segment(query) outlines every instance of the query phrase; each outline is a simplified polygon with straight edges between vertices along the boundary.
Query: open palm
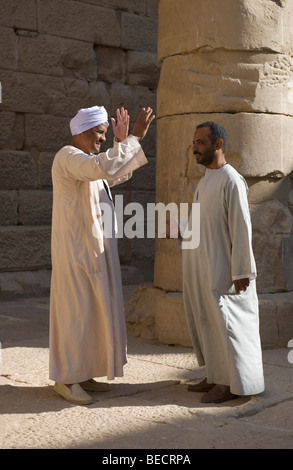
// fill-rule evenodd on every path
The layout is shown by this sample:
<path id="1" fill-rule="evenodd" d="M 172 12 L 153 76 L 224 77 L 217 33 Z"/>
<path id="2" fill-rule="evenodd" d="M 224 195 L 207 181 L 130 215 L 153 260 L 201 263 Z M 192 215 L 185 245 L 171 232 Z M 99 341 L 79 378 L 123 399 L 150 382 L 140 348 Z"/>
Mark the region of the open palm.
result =
<path id="1" fill-rule="evenodd" d="M 111 119 L 113 130 L 114 135 L 118 141 L 123 141 L 128 135 L 130 118 L 128 114 L 128 111 L 122 107 L 120 112 L 118 108 L 116 112 L 117 114 L 117 121 L 113 118 L 111 118 Z"/>

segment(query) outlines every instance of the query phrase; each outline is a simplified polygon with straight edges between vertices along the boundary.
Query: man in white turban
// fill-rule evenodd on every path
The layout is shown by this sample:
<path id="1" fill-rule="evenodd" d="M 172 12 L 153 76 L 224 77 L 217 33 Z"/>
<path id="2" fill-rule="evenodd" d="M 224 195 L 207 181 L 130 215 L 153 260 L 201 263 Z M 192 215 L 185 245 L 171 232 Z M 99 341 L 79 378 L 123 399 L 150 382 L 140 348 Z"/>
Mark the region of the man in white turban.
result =
<path id="1" fill-rule="evenodd" d="M 139 142 L 146 134 L 154 117 L 152 108 L 143 108 L 134 126 L 132 134 L 128 136 L 129 116 L 126 109 L 117 110 L 117 120 L 111 119 L 113 131 L 115 137 L 113 147 L 104 152 L 100 152 L 101 146 L 106 140 L 106 134 L 109 126 L 107 112 L 103 106 L 94 106 L 90 108 L 80 109 L 70 123 L 72 138 L 71 143 L 57 152 L 52 167 L 53 193 L 52 237 L 51 244 L 52 270 L 50 307 L 49 378 L 55 382 L 54 388 L 62 397 L 71 402 L 81 404 L 90 404 L 93 400 L 88 391 L 107 391 L 109 384 L 94 380 L 94 378 L 107 377 L 108 381 L 123 376 L 123 366 L 127 363 L 126 350 L 126 331 L 120 266 L 115 231 L 115 215 L 109 187 L 123 182 L 130 178 L 133 171 L 148 162 Z M 103 219 L 103 210 L 106 206 L 111 210 L 110 217 Z"/>
<path id="2" fill-rule="evenodd" d="M 76 115 L 72 119 L 70 122 L 70 128 L 72 136 L 74 136 L 82 133 L 85 131 L 101 124 L 105 124 L 109 126 L 108 120 L 108 116 L 107 112 L 103 106 L 92 106 L 94 107 L 80 109 Z"/>

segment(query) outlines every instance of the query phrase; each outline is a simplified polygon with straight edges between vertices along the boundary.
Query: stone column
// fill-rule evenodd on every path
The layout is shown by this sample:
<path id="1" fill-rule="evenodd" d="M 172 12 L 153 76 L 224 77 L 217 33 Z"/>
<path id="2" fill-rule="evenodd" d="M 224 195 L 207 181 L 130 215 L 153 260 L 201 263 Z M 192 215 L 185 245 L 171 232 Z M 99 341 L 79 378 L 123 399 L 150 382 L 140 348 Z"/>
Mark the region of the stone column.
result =
<path id="1" fill-rule="evenodd" d="M 230 136 L 226 156 L 229 163 L 245 177 L 250 188 L 249 197 L 253 227 L 253 242 L 258 270 L 257 286 L 259 295 L 262 343 L 264 347 L 285 346 L 293 336 L 293 202 L 292 181 L 293 159 L 293 3 L 289 0 L 196 0 L 160 0 L 159 12 L 158 58 L 162 66 L 157 98 L 157 137 L 156 202 L 191 202 L 193 190 L 204 171 L 195 161 L 192 152 L 192 142 L 195 125 L 207 120 L 214 120 L 225 127 Z M 154 288 L 162 293 L 155 297 L 154 336 L 162 342 L 191 345 L 185 319 L 182 297 L 182 282 L 181 251 L 174 240 L 158 239 L 156 245 L 154 280 Z"/>

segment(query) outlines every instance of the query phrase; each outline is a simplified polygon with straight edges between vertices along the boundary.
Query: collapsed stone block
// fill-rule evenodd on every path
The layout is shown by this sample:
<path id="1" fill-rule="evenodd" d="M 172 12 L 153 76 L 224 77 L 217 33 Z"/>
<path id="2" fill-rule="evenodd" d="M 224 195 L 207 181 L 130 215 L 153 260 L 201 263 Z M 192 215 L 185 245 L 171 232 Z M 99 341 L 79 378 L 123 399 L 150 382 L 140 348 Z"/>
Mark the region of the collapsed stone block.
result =
<path id="1" fill-rule="evenodd" d="M 159 289 L 154 288 L 150 283 L 141 283 L 131 295 L 126 304 L 125 309 L 125 316 L 128 335 L 133 336 L 149 339 L 155 339 L 155 307 L 156 299 L 161 296 L 164 292 Z"/>
<path id="2" fill-rule="evenodd" d="M 172 292 L 164 295 L 157 299 L 156 304 L 155 329 L 157 339 L 164 344 L 170 344 L 181 345 L 187 347 L 191 347 L 192 345 L 186 320 L 183 303 L 183 297 L 181 293 Z"/>

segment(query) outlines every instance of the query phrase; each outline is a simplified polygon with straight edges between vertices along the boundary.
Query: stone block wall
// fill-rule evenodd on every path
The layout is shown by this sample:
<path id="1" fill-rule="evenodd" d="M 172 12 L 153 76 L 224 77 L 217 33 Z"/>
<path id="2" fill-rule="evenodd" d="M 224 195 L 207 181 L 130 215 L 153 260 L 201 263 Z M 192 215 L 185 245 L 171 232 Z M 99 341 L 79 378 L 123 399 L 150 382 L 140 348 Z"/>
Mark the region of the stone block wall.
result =
<path id="1" fill-rule="evenodd" d="M 151 106 L 156 112 L 156 91 L 160 67 L 157 61 L 157 26 L 158 0 L 0 0 L 0 42 L 1 46 L 0 79 L 2 90 L 2 102 L 0 106 L 0 293 L 33 292 L 49 288 L 51 263 L 50 256 L 50 234 L 52 199 L 51 167 L 55 153 L 70 140 L 69 121 L 80 108 L 104 104 L 110 116 L 116 116 L 116 107 L 127 107 L 131 117 L 131 129 L 142 106 Z M 149 161 L 148 165 L 135 173 L 131 181 L 114 190 L 114 194 L 123 194 L 126 202 L 136 200 L 144 204 L 155 199 L 156 124 L 152 124 L 149 133 L 142 144 Z M 153 275 L 154 240 L 118 240 L 122 263 L 133 263 L 145 271 L 146 279 Z M 111 146 L 113 135 L 109 128 L 107 145 Z"/>

